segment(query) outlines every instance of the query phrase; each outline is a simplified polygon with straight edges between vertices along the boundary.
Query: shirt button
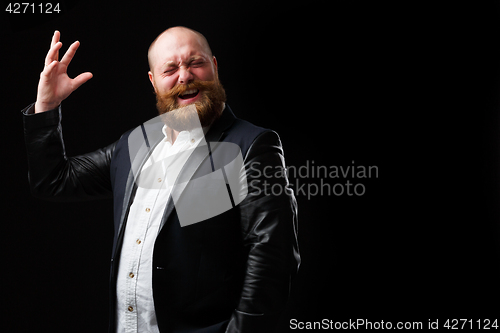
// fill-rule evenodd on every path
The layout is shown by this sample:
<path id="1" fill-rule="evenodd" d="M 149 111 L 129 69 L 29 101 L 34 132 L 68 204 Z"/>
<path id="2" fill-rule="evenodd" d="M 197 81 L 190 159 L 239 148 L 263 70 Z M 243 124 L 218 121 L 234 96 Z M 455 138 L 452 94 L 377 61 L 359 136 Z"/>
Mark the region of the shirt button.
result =
<path id="1" fill-rule="evenodd" d="M 132 278 L 134 277 L 134 274 L 133 273 L 129 273 L 129 277 Z"/>
<path id="2" fill-rule="evenodd" d="M 160 178 L 158 178 L 158 182 L 161 182 L 163 180 Z"/>
<path id="3" fill-rule="evenodd" d="M 141 240 L 139 239 L 137 239 L 136 242 L 137 244 L 141 244 Z"/>
<path id="4" fill-rule="evenodd" d="M 132 312 L 133 311 L 133 307 L 131 306 L 129 306 L 128 309 L 128 311 Z"/>
<path id="5" fill-rule="evenodd" d="M 194 143 L 195 141 L 195 139 L 191 139 L 191 143 Z"/>
<path id="6" fill-rule="evenodd" d="M 145 210 L 146 212 L 150 212 L 150 208 L 146 208 Z"/>

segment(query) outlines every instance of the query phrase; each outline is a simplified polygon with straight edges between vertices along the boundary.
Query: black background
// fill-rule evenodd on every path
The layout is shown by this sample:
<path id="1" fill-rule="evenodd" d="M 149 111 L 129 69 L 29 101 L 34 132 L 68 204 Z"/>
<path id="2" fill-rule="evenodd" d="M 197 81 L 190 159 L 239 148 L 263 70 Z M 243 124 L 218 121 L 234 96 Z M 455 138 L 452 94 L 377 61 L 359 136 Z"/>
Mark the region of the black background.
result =
<path id="1" fill-rule="evenodd" d="M 154 94 L 147 76 L 147 47 L 159 33 L 170 26 L 183 25 L 204 33 L 219 63 L 219 76 L 226 89 L 229 104 L 238 117 L 278 131 L 285 149 L 286 165 L 298 167 L 310 163 L 327 166 L 374 165 L 379 168 L 379 178 L 352 180 L 366 185 L 364 196 L 326 195 L 310 197 L 297 193 L 299 208 L 299 239 L 303 263 L 294 285 L 291 305 L 281 325 L 284 333 L 292 317 L 300 321 L 364 319 L 392 321 L 458 318 L 497 318 L 499 311 L 499 140 L 499 2 L 464 6 L 414 2 L 288 2 L 252 1 L 182 2 L 178 1 L 138 2 L 60 1 L 61 14 L 1 14 L 0 27 L 2 98 L 2 279 L 3 329 L 7 332 L 106 332 L 108 316 L 108 273 L 112 234 L 111 200 L 63 204 L 37 200 L 30 195 L 20 110 L 36 100 L 36 87 L 53 31 L 60 30 L 64 52 L 75 39 L 82 43 L 68 71 L 71 77 L 90 70 L 95 76 L 63 102 L 63 124 L 67 155 L 89 152 L 117 140 L 121 134 L 156 115 Z M 320 179 L 300 179 L 300 184 L 320 184 Z M 324 179 L 331 184 L 346 180 Z"/>

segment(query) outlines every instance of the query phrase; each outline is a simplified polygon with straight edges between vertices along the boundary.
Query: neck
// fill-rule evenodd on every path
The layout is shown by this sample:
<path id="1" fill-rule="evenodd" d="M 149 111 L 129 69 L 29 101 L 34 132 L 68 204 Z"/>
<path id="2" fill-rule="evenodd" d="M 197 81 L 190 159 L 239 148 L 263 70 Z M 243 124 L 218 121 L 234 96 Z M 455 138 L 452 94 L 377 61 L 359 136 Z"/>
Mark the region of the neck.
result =
<path id="1" fill-rule="evenodd" d="M 172 145 L 174 144 L 180 132 L 176 130 L 172 129 L 168 127 L 167 126 L 167 131 L 169 131 L 169 133 L 168 133 L 170 137 Z"/>

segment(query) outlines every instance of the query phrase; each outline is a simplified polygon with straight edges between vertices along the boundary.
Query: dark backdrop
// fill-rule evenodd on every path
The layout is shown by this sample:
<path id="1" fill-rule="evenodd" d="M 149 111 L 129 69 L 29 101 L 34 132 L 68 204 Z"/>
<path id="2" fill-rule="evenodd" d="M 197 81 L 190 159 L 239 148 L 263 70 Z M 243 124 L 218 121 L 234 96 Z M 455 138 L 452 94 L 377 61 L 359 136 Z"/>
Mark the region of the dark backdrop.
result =
<path id="1" fill-rule="evenodd" d="M 35 199 L 29 193 L 26 158 L 20 110 L 35 100 L 38 80 L 54 29 L 62 31 L 63 52 L 76 39 L 82 43 L 69 69 L 70 77 L 89 70 L 95 76 L 63 102 L 63 127 L 68 156 L 87 152 L 116 141 L 123 132 L 156 116 L 155 101 L 147 74 L 147 49 L 152 40 L 167 27 L 184 24 L 205 34 L 218 61 L 220 78 L 226 89 L 228 102 L 238 117 L 277 131 L 282 139 L 287 166 L 378 166 L 378 177 L 370 179 L 291 177 L 292 184 L 304 187 L 296 193 L 299 207 L 299 240 L 303 262 L 293 288 L 291 305 L 281 325 L 283 333 L 288 331 L 288 321 L 293 318 L 299 321 L 364 319 L 392 321 L 458 318 L 495 318 L 499 312 L 499 259 L 498 93 L 499 59 L 498 2 L 464 7 L 417 3 L 303 2 L 246 1 L 188 2 L 182 1 L 140 2 L 60 1 L 61 14 L 1 14 L 2 148 L 2 302 L 5 332 L 105 332 L 107 326 L 108 273 L 112 234 L 111 202 L 53 203 Z M 323 184 L 344 183 L 348 180 L 365 185 L 363 196 L 327 193 L 312 195 Z"/>

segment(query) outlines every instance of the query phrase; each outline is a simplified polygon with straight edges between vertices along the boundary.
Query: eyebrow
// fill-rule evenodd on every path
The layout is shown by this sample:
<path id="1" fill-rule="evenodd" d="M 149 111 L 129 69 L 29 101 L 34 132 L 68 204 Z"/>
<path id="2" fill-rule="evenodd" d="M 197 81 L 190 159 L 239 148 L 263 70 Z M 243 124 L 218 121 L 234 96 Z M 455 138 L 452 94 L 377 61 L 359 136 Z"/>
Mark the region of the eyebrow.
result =
<path id="1" fill-rule="evenodd" d="M 168 67 L 175 66 L 175 62 L 173 61 L 167 61 L 167 62 L 163 64 L 163 65 L 159 68 L 164 69 Z"/>

